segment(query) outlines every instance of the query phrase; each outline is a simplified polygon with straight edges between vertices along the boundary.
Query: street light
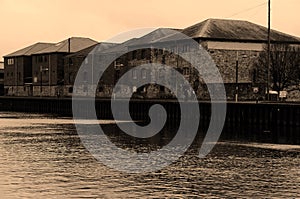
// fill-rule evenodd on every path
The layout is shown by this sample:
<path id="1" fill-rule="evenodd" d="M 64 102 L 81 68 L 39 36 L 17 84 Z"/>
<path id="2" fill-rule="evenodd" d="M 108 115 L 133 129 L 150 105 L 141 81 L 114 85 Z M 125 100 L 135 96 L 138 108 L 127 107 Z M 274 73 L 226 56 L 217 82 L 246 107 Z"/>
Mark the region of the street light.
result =
<path id="1" fill-rule="evenodd" d="M 236 89 L 235 94 L 235 102 L 238 102 L 238 93 L 239 89 L 238 78 L 238 70 L 239 60 L 238 59 L 239 53 L 237 50 L 236 59 L 236 69 L 235 67 L 236 71 L 236 76 L 235 74 L 236 79 L 235 84 L 236 84 L 235 87 L 236 85 L 235 91 Z"/>
<path id="2" fill-rule="evenodd" d="M 235 73 L 236 71 L 235 78 L 235 102 L 238 102 L 239 98 L 239 51 L 237 51 L 236 54 L 236 58 Z M 247 55 L 246 54 L 242 54 L 241 58 L 246 59 L 247 57 Z M 243 63 L 242 61 L 241 63 Z"/>
<path id="3" fill-rule="evenodd" d="M 42 84 L 43 80 L 42 82 L 42 75 L 43 77 L 42 73 L 43 71 L 47 71 L 50 69 L 46 68 L 43 68 L 43 66 L 40 66 L 40 96 L 42 96 Z"/>

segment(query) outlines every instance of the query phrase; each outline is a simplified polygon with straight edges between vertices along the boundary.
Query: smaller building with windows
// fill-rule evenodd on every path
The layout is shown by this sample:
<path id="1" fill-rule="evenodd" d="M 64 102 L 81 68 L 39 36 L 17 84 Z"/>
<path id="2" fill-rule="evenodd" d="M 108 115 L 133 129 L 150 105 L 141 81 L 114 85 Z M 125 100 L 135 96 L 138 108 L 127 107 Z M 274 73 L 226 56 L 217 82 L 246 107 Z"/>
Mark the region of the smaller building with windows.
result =
<path id="1" fill-rule="evenodd" d="M 73 37 L 57 43 L 37 43 L 12 53 L 4 56 L 4 85 L 5 95 L 10 96 L 62 96 L 64 93 L 64 78 L 65 74 L 64 69 L 64 57 L 69 54 L 74 53 L 99 43 L 89 38 Z"/>
<path id="2" fill-rule="evenodd" d="M 22 49 L 4 56 L 4 85 L 5 95 L 12 96 L 32 96 L 33 92 L 33 87 L 32 82 L 33 84 L 32 67 L 32 55 L 37 52 L 45 48 L 49 47 L 53 45 L 52 43 L 37 43 L 30 46 L 26 47 Z"/>

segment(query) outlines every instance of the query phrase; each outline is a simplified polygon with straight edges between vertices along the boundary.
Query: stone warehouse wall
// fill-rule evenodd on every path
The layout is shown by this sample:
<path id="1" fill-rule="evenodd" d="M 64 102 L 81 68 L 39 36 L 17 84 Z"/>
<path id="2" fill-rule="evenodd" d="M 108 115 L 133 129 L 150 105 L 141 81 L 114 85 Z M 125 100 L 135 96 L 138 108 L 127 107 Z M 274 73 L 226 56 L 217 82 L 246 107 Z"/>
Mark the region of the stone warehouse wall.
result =
<path id="1" fill-rule="evenodd" d="M 258 98 L 263 98 L 264 96 L 265 85 L 256 83 L 256 80 L 254 72 L 254 65 L 259 55 L 260 51 L 256 50 L 253 51 L 249 50 L 236 50 L 208 49 L 208 51 L 216 65 L 223 79 L 225 86 L 227 97 L 228 100 L 233 100 L 236 92 L 236 66 L 238 63 L 238 72 L 239 98 L 243 100 L 252 100 Z M 176 53 L 159 51 L 158 53 L 152 49 L 151 56 L 146 59 L 134 59 L 129 61 L 129 67 L 125 70 L 147 63 L 156 63 L 165 64 L 174 68 L 183 75 L 190 83 L 194 89 L 199 99 L 210 99 L 207 90 L 204 85 L 204 81 L 201 78 L 196 70 L 186 61 L 178 56 Z M 146 89 L 147 91 L 146 97 L 157 96 L 162 92 L 157 89 Z M 255 88 L 259 88 L 256 94 L 253 90 Z M 205 74 L 213 76 L 214 78 L 214 74 Z M 208 83 L 215 83 L 213 82 L 205 82 Z M 136 54 L 139 55 L 138 51 Z"/>
<path id="2" fill-rule="evenodd" d="M 238 82 L 243 83 L 249 83 L 253 82 L 253 74 L 254 70 L 253 66 L 257 59 L 259 55 L 259 51 L 234 50 L 226 50 L 210 49 L 212 50 L 208 50 L 208 51 L 215 63 L 218 68 L 223 79 L 224 83 L 232 83 L 236 82 L 236 65 L 238 61 Z"/>

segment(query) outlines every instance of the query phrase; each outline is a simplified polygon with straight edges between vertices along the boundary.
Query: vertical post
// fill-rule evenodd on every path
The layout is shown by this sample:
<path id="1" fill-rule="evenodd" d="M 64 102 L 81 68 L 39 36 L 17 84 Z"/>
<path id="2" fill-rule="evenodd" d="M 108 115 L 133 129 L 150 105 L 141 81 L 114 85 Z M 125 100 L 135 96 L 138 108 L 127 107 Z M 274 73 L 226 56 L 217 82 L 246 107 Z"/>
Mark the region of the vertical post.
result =
<path id="1" fill-rule="evenodd" d="M 267 58 L 267 68 L 268 66 L 267 73 L 267 100 L 270 100 L 270 95 L 269 91 L 270 83 L 270 29 L 271 23 L 270 25 L 271 17 L 271 4 L 270 0 L 268 0 L 268 37 L 267 52 L 268 50 L 267 55 L 268 53 Z"/>
<path id="2" fill-rule="evenodd" d="M 51 87 L 50 83 L 51 79 L 51 73 L 50 75 L 51 71 L 51 58 L 49 53 L 48 60 L 48 82 L 49 84 L 48 85 L 49 89 L 48 87 L 49 91 L 49 96 L 51 96 Z"/>
<path id="3" fill-rule="evenodd" d="M 68 60 L 68 69 L 67 73 L 68 77 L 68 84 L 70 85 L 71 84 L 70 81 L 71 80 L 70 73 L 70 62 L 72 58 L 71 56 L 70 58 L 70 54 L 71 48 L 70 50 L 71 46 L 71 40 L 72 39 L 68 38 L 68 57 L 69 55 Z M 66 85 L 65 81 L 64 84 L 65 85 Z M 66 72 L 65 70 L 64 72 Z"/>
<path id="4" fill-rule="evenodd" d="M 40 98 L 42 95 L 42 66 L 40 66 Z"/>
<path id="5" fill-rule="evenodd" d="M 238 83 L 238 58 L 239 54 L 237 50 L 236 64 L 236 87 L 235 98 L 235 102 L 238 102 L 238 92 L 239 88 Z"/>
<path id="6" fill-rule="evenodd" d="M 175 80 L 176 93 L 176 97 L 178 97 L 178 91 L 177 78 L 177 72 L 179 65 L 179 52 L 177 55 L 176 67 Z"/>
<path id="7" fill-rule="evenodd" d="M 16 95 L 18 96 L 19 82 L 19 74 L 18 63 L 18 59 L 16 56 L 14 59 L 14 62 L 16 70 L 16 77 L 15 75 L 16 79 Z"/>
<path id="8" fill-rule="evenodd" d="M 91 64 L 92 69 L 91 74 L 92 74 L 91 78 L 91 82 L 92 90 L 94 89 L 94 57 L 94 53 L 92 53 L 92 57 Z M 95 85 L 96 86 L 95 89 L 97 89 L 97 85 Z"/>
<path id="9" fill-rule="evenodd" d="M 70 53 L 71 42 L 71 38 L 68 38 L 68 53 Z"/>

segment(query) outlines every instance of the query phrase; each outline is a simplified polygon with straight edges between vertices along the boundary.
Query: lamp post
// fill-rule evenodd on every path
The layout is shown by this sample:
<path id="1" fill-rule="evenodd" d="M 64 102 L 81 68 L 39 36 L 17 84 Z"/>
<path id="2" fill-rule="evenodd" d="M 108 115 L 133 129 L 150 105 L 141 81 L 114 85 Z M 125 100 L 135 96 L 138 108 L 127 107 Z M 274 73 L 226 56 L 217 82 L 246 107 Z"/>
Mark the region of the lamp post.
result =
<path id="1" fill-rule="evenodd" d="M 40 96 L 42 96 L 42 82 L 43 84 L 42 76 L 43 76 L 42 72 L 44 71 L 48 71 L 50 69 L 46 68 L 43 68 L 43 66 L 40 66 Z"/>
<path id="2" fill-rule="evenodd" d="M 235 95 L 235 102 L 238 102 L 238 92 L 239 88 L 238 83 L 238 66 L 239 62 L 238 64 L 238 58 L 239 54 L 237 50 L 236 64 L 236 69 L 235 67 L 236 71 L 236 83 L 235 81 L 236 85 L 236 89 L 234 90 L 236 90 Z"/>

